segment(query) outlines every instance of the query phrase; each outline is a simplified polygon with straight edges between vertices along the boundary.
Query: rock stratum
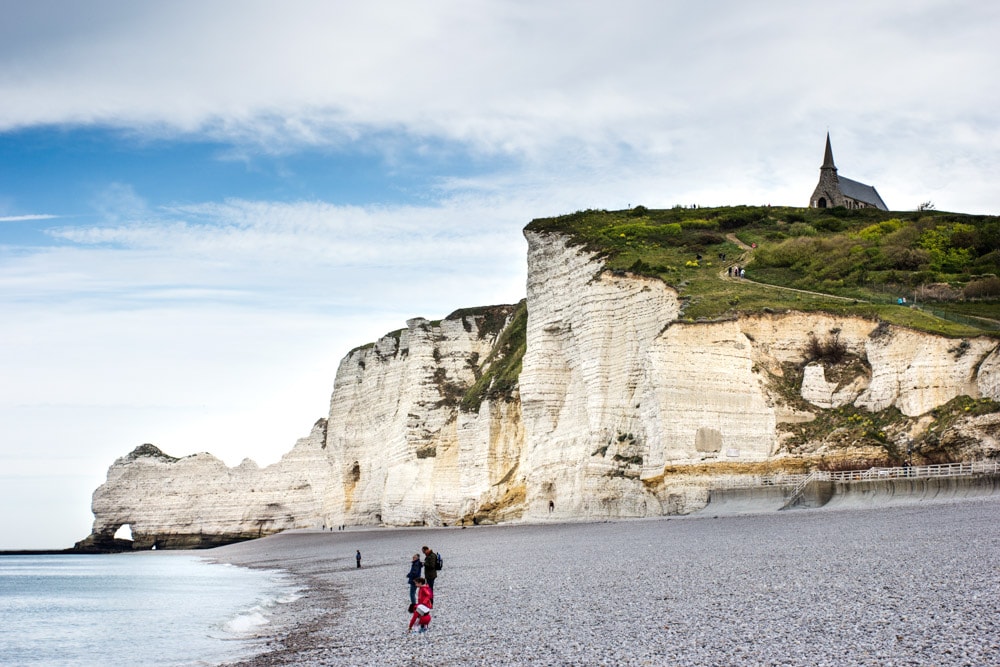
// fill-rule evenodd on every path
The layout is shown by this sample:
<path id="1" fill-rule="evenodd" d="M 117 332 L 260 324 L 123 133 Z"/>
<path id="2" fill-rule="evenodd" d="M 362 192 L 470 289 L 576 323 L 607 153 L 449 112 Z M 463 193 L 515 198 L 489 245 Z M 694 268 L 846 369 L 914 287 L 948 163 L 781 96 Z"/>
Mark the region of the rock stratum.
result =
<path id="1" fill-rule="evenodd" d="M 1000 399 L 1000 353 L 997 339 L 984 337 L 956 340 L 860 318 L 796 312 L 764 313 L 711 322 L 684 322 L 678 294 L 661 280 L 606 270 L 599 254 L 580 247 L 560 233 L 525 231 L 529 246 L 527 296 L 520 304 L 457 311 L 440 322 L 410 319 L 406 328 L 348 353 L 338 368 L 328 414 L 278 462 L 263 468 L 248 460 L 233 468 L 207 453 L 174 459 L 148 443 L 114 462 L 93 498 L 94 531 L 77 549 L 111 548 L 116 530 L 129 524 L 136 548 L 184 548 L 212 546 L 292 529 L 355 525 L 446 525 L 503 521 L 657 516 L 692 512 L 705 506 L 712 483 L 734 476 L 899 462 L 904 455 L 926 463 L 1000 457 L 1000 414 L 979 405 Z M 835 359 L 816 355 L 816 349 L 837 349 Z"/>

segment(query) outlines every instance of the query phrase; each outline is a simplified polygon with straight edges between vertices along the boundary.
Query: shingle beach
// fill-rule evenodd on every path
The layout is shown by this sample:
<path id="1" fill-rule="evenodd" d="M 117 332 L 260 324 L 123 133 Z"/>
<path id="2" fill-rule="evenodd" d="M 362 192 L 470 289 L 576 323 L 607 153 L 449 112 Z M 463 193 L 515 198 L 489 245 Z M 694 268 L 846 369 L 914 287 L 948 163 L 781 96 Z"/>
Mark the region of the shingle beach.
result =
<path id="1" fill-rule="evenodd" d="M 267 652 L 240 665 L 777 665 L 1000 665 L 1000 498 L 859 510 L 808 510 L 714 518 L 710 515 L 651 520 L 442 528 L 294 532 L 213 550 L 208 556 L 235 564 L 285 569 L 309 588 L 284 613 L 285 632 L 268 641 Z M 408 588 L 405 577 L 411 557 L 425 544 L 443 553 L 445 565 L 436 582 L 433 621 L 427 635 L 406 635 Z M 355 549 L 362 551 L 363 568 L 355 567 Z"/>

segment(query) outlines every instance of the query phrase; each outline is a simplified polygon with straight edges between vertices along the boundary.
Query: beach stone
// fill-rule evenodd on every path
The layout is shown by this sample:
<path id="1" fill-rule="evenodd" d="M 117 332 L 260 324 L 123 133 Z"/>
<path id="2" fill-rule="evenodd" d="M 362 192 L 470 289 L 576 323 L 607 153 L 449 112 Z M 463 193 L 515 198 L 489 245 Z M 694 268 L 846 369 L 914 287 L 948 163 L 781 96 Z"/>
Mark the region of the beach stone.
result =
<path id="1" fill-rule="evenodd" d="M 267 653 L 242 665 L 665 665 L 996 665 L 1000 628 L 996 607 L 1000 588 L 1000 499 L 987 499 L 860 510 L 812 510 L 733 517 L 485 527 L 472 529 L 370 530 L 346 533 L 295 532 L 211 551 L 213 557 L 239 564 L 288 569 L 310 588 L 293 606 L 287 642 L 299 649 Z M 436 579 L 434 619 L 426 636 L 405 634 L 406 571 L 413 548 L 426 543 L 448 554 L 448 568 Z M 361 548 L 372 565 L 357 571 L 352 563 L 354 548 Z"/>

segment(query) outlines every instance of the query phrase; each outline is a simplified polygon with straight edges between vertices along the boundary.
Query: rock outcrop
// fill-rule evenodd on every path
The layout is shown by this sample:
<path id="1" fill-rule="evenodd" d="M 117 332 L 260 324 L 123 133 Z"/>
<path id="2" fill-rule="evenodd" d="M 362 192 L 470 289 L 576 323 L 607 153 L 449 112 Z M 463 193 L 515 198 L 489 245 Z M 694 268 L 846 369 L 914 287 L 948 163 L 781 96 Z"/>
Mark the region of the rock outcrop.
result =
<path id="1" fill-rule="evenodd" d="M 347 524 L 436 525 L 464 522 L 649 516 L 693 511 L 707 502 L 706 480 L 760 469 L 802 466 L 826 457 L 888 456 L 923 434 L 964 457 L 997 456 L 995 414 L 964 414 L 949 423 L 928 414 L 960 398 L 1000 400 L 1000 357 L 997 340 L 987 337 L 957 340 L 899 328 L 861 318 L 812 313 L 766 313 L 713 322 L 684 322 L 678 293 L 659 280 L 606 270 L 598 254 L 573 245 L 565 235 L 529 232 L 527 300 L 521 304 L 460 311 L 440 322 L 411 319 L 406 328 L 349 353 L 338 369 L 328 415 L 278 463 L 261 469 L 249 461 L 230 469 L 207 453 L 173 460 L 147 444 L 114 463 L 94 498 L 95 526 L 88 545 L 107 543 L 121 524 L 130 524 L 137 548 L 199 546 L 249 538 L 291 528 Z M 836 343 L 837 360 L 814 358 L 817 340 Z M 863 414 L 885 416 L 857 438 Z M 833 417 L 852 409 L 851 419 L 838 424 Z"/>

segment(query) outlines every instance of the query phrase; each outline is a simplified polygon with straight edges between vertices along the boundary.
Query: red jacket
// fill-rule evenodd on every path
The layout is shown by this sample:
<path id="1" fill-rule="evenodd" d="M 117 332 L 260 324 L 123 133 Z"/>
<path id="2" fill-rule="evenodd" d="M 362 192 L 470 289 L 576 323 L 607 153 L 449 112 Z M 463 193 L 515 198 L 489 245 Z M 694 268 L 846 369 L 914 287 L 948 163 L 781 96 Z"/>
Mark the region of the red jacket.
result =
<path id="1" fill-rule="evenodd" d="M 433 591 L 430 586 L 425 584 L 418 589 L 417 594 L 417 605 L 424 605 L 430 608 L 433 608 Z"/>

